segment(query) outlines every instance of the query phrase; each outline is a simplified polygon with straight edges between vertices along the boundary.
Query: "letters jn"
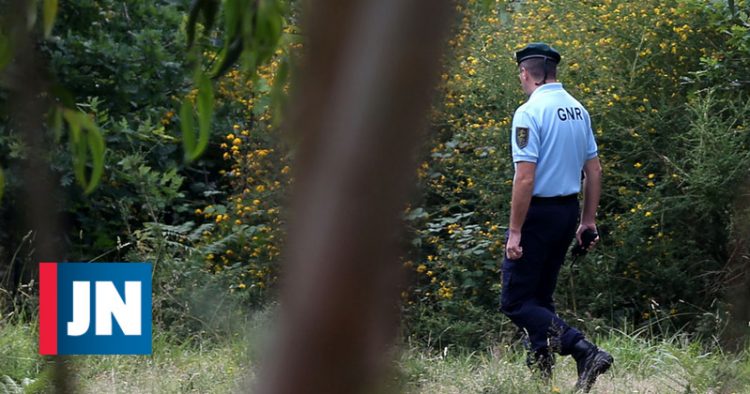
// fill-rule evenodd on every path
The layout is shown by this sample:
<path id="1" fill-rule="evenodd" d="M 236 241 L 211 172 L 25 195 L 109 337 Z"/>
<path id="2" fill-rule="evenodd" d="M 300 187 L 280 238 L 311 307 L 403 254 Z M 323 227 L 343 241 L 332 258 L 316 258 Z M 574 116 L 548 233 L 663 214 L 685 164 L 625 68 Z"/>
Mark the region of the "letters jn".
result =
<path id="1" fill-rule="evenodd" d="M 109 281 L 95 281 L 95 288 L 96 299 L 95 306 L 95 335 L 112 335 L 112 318 L 116 319 L 124 335 L 141 335 L 141 282 L 125 281 L 125 302 L 121 299 L 113 283 Z M 90 281 L 73 281 L 73 321 L 67 323 L 67 335 L 72 336 L 79 336 L 84 334 L 89 330 L 90 316 Z"/>

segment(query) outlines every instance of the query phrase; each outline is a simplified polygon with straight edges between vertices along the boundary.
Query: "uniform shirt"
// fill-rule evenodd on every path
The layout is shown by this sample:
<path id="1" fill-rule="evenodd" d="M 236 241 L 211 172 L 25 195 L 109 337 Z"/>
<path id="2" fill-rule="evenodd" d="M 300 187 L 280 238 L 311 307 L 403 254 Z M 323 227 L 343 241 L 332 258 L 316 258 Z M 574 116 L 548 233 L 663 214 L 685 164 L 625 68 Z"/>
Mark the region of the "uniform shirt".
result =
<path id="1" fill-rule="evenodd" d="M 579 193 L 581 186 L 581 172 L 586 161 L 597 156 L 597 145 L 595 141 L 588 112 L 577 100 L 564 90 L 561 83 L 547 83 L 537 88 L 530 96 L 527 102 L 520 106 L 516 111 L 513 118 L 511 135 L 512 155 L 514 163 L 523 162 L 531 162 L 536 163 L 535 179 L 533 196 L 547 197 L 562 196 Z"/>

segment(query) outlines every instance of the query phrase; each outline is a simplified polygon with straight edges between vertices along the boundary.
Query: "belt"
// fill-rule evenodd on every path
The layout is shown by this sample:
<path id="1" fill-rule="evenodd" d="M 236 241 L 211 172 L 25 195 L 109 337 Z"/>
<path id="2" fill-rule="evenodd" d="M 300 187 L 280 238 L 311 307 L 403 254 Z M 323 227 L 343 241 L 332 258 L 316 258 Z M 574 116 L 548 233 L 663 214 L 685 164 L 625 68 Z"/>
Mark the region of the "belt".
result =
<path id="1" fill-rule="evenodd" d="M 569 194 L 571 195 L 559 196 L 547 197 L 533 196 L 530 203 L 537 205 L 552 205 L 570 203 L 578 201 L 578 194 Z"/>

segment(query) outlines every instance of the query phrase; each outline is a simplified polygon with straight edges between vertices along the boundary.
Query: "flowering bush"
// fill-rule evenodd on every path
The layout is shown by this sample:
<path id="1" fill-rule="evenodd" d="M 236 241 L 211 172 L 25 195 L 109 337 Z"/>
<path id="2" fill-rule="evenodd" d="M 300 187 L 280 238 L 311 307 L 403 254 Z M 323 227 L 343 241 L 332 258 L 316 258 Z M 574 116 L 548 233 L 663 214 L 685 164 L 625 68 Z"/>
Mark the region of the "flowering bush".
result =
<path id="1" fill-rule="evenodd" d="M 278 59 L 267 66 L 260 67 L 257 78 L 246 79 L 236 70 L 230 71 L 218 87 L 219 101 L 224 103 L 223 116 L 236 121 L 222 136 L 223 141 L 219 145 L 226 168 L 220 171 L 224 179 L 225 195 L 219 195 L 215 203 L 196 210 L 195 215 L 216 225 L 205 234 L 205 243 L 216 246 L 204 249 L 207 268 L 226 277 L 231 291 L 244 293 L 250 301 L 257 303 L 266 299 L 269 291 L 278 279 L 278 260 L 283 233 L 282 219 L 280 213 L 286 187 L 290 183 L 288 158 L 273 127 L 271 105 L 271 87 L 279 65 Z"/>

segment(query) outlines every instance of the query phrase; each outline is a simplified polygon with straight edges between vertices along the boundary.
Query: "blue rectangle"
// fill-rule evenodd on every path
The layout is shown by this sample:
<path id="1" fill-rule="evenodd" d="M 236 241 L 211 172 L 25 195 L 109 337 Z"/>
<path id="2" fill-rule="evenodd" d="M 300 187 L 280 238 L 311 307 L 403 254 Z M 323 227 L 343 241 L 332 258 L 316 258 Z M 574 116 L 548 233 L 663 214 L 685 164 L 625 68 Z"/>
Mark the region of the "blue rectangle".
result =
<path id="1" fill-rule="evenodd" d="M 152 264 L 148 263 L 58 263 L 58 354 L 151 354 L 152 350 Z M 125 335 L 116 319 L 110 315 L 112 330 L 111 335 L 96 335 L 95 329 L 96 321 L 95 311 L 96 307 L 96 281 L 112 283 L 123 301 L 127 302 L 125 295 L 125 281 L 141 282 L 141 331 L 140 335 Z M 73 321 L 73 281 L 89 282 L 90 294 L 89 322 L 88 331 L 79 336 L 68 335 L 67 323 Z"/>

